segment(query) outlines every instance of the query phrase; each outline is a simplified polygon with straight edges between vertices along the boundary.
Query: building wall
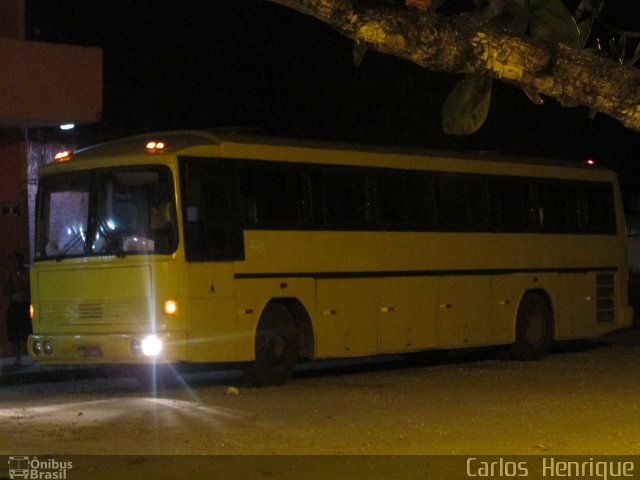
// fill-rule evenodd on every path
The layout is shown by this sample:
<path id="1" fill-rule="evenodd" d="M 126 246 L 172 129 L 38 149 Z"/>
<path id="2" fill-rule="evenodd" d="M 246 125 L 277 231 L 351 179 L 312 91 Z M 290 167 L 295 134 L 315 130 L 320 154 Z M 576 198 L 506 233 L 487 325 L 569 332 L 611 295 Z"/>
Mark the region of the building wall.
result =
<path id="1" fill-rule="evenodd" d="M 62 136 L 53 128 L 39 129 L 43 127 L 55 127 L 63 123 L 94 123 L 100 120 L 102 108 L 102 54 L 101 49 L 25 41 L 25 0 L 0 0 L 0 102 L 0 356 L 11 355 L 13 351 L 6 341 L 6 313 L 8 299 L 4 292 L 8 274 L 14 263 L 9 254 L 20 250 L 28 261 L 32 258 L 31 251 L 33 243 L 33 216 L 37 183 L 37 169 L 41 164 L 51 160 L 56 152 L 74 145 L 68 136 Z"/>
<path id="2" fill-rule="evenodd" d="M 100 121 L 102 109 L 102 51 L 97 48 L 62 45 L 48 43 L 0 38 L 0 125 L 32 127 L 57 126 L 63 123 L 94 123 Z"/>
<path id="3" fill-rule="evenodd" d="M 28 187 L 26 161 L 26 144 L 23 131 L 16 129 L 1 129 L 0 134 L 0 274 L 3 293 L 5 288 L 9 272 L 13 265 L 13 260 L 8 256 L 14 252 L 19 251 L 29 258 L 28 208 Z M 0 350 L 3 354 L 7 347 L 6 338 L 5 316 L 9 298 L 3 294 L 0 301 Z"/>
<path id="4" fill-rule="evenodd" d="M 25 35 L 25 24 L 24 20 L 25 16 L 25 7 L 24 0 L 2 0 L 0 3 L 0 38 L 24 39 Z"/>

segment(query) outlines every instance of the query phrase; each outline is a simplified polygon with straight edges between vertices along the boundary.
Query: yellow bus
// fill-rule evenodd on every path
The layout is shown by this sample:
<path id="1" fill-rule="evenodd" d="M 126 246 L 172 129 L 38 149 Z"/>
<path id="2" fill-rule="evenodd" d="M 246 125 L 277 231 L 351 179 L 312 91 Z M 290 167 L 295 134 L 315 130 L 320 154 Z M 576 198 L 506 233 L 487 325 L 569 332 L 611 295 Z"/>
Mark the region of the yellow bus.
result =
<path id="1" fill-rule="evenodd" d="M 483 155 L 430 153 L 288 141 L 215 132 L 186 131 L 134 137 L 64 155 L 40 169 L 36 214 L 35 256 L 32 271 L 33 333 L 29 341 L 29 354 L 36 364 L 113 364 L 244 363 L 255 384 L 280 384 L 290 377 L 297 361 L 506 344 L 517 359 L 539 359 L 556 340 L 596 337 L 632 323 L 632 310 L 627 304 L 627 266 L 624 222 L 616 174 L 603 168 Z"/>

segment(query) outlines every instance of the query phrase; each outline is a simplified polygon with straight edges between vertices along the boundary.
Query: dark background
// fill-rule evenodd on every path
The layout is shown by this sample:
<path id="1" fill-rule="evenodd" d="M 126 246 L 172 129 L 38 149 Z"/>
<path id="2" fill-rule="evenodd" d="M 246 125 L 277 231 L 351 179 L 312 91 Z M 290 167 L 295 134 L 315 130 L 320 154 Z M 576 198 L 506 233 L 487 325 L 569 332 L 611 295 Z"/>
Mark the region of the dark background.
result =
<path id="1" fill-rule="evenodd" d="M 640 136 L 601 114 L 589 121 L 587 108 L 566 109 L 547 98 L 544 106 L 534 106 L 520 90 L 495 82 L 489 119 L 479 132 L 467 138 L 443 135 L 440 124 L 440 110 L 450 88 L 461 77 L 453 74 L 433 73 L 394 57 L 369 51 L 358 69 L 352 61 L 352 42 L 323 23 L 263 0 L 27 0 L 27 34 L 29 39 L 101 47 L 104 54 L 104 98 L 103 121 L 98 125 L 79 127 L 74 134 L 81 146 L 135 133 L 174 129 L 193 129 L 234 126 L 255 127 L 261 133 L 271 135 L 452 150 L 488 150 L 525 156 L 541 156 L 580 161 L 590 158 L 619 171 L 628 180 L 636 177 Z M 606 20 L 627 29 L 640 28 L 640 3 L 636 0 L 607 0 Z M 599 31 L 603 43 L 607 45 L 610 34 Z M 632 55 L 635 44 L 631 40 L 627 50 Z M 578 1 L 566 0 L 572 10 Z"/>

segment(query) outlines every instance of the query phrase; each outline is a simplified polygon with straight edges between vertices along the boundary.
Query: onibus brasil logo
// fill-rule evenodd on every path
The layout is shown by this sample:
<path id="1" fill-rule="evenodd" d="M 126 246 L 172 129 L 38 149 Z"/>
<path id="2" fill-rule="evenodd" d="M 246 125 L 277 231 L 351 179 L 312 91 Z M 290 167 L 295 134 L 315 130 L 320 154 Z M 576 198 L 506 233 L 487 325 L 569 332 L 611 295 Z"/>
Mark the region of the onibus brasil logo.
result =
<path id="1" fill-rule="evenodd" d="M 42 461 L 36 457 L 22 456 L 10 456 L 8 461 L 9 469 L 9 475 L 10 479 L 56 480 L 63 480 L 67 479 L 67 471 L 73 468 L 72 461 L 59 461 L 49 458 Z"/>

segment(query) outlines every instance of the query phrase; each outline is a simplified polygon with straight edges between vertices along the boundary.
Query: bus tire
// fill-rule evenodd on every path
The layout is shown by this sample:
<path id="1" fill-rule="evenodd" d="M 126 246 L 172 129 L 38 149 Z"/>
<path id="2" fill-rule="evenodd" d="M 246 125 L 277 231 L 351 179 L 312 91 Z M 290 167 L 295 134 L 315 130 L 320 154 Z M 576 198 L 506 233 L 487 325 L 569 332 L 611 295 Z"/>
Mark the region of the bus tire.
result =
<path id="1" fill-rule="evenodd" d="M 300 334 L 293 316 L 286 306 L 277 302 L 273 302 L 267 305 L 260 318 L 255 339 L 255 359 L 250 365 L 247 371 L 250 382 L 257 386 L 269 386 L 282 384 L 290 378 L 293 372 L 300 353 Z"/>
<path id="2" fill-rule="evenodd" d="M 553 334 L 553 323 L 552 312 L 546 299 L 540 294 L 529 292 L 524 295 L 519 305 L 516 320 L 515 342 L 511 345 L 510 352 L 515 359 L 522 360 L 539 360 L 546 354 L 552 342 Z"/>

